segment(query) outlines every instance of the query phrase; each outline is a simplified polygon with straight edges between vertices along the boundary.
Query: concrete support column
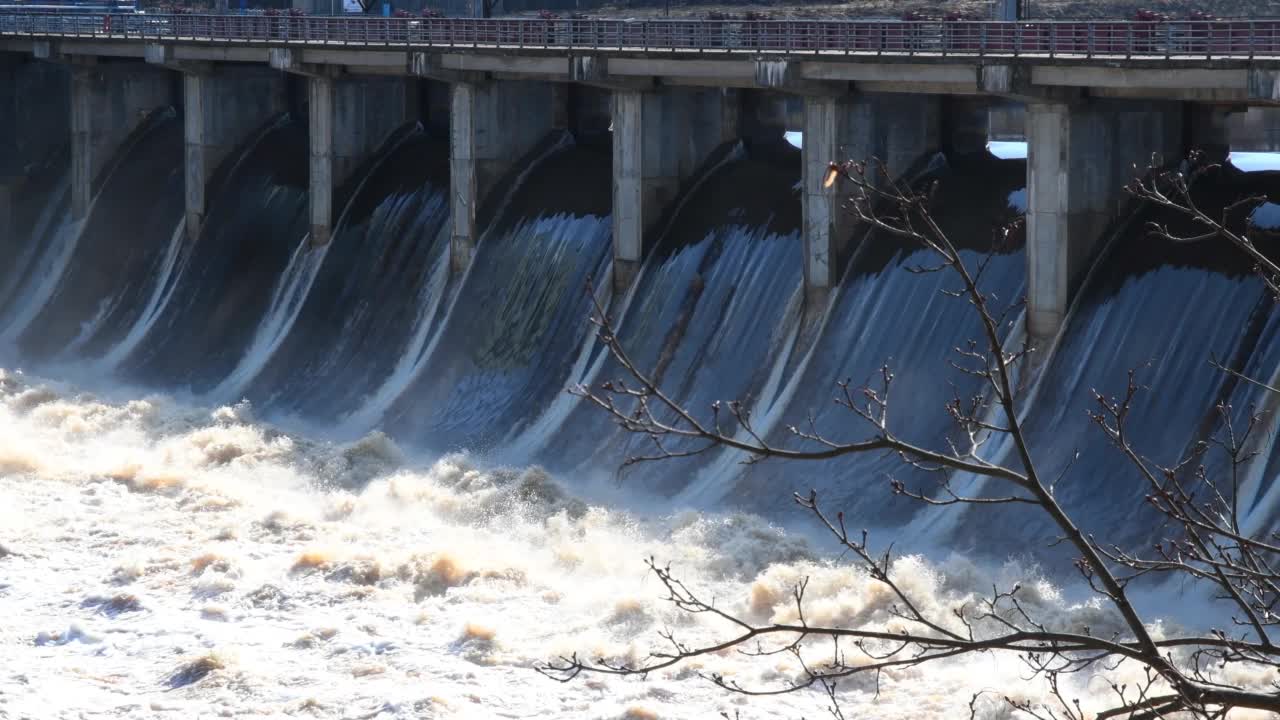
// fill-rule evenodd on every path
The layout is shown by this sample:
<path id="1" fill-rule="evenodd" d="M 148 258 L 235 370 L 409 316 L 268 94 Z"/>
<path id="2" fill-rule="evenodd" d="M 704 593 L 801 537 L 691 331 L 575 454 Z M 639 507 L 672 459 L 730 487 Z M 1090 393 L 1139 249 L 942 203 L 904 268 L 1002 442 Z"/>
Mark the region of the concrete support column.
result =
<path id="1" fill-rule="evenodd" d="M 676 200 L 682 187 L 714 149 L 738 137 L 738 95 L 734 92 L 680 88 L 667 88 L 659 91 L 615 90 L 612 101 L 614 284 L 617 291 L 628 289 L 637 273 L 645 251 L 645 240 Z"/>
<path id="2" fill-rule="evenodd" d="M 193 241 L 199 236 L 208 208 L 207 184 L 221 163 L 254 132 L 285 109 L 285 95 L 283 77 L 278 73 L 256 68 L 231 68 L 189 67 L 182 70 L 184 119 L 185 199 L 186 232 Z"/>
<path id="3" fill-rule="evenodd" d="M 1073 284 L 1084 271 L 1084 261 L 1108 221 L 1110 160 L 1106 155 L 1111 149 L 1109 129 L 1098 112 L 1056 103 L 1037 103 L 1027 106 L 1028 165 L 1027 255 L 1028 265 L 1028 294 L 1027 329 L 1033 340 L 1049 341 L 1062 325 Z"/>
<path id="4" fill-rule="evenodd" d="M 455 275 L 460 275 L 468 267 L 476 245 L 476 210 L 478 190 L 476 173 L 475 134 L 476 111 L 475 102 L 476 86 L 468 83 L 457 83 L 451 87 L 451 120 L 450 124 L 451 152 L 451 207 L 452 229 L 450 244 L 451 270 Z"/>
<path id="5" fill-rule="evenodd" d="M 838 97 L 805 97 L 802 136 L 802 193 L 804 272 L 806 289 L 821 290 L 831 287 L 837 280 L 837 271 L 833 250 L 839 231 L 836 226 L 840 214 L 838 188 L 823 188 L 824 180 L 831 162 L 841 160 L 840 149 L 843 122 L 846 108 Z"/>
<path id="6" fill-rule="evenodd" d="M 209 175 L 204 148 L 207 142 L 206 133 L 205 92 L 206 78 L 196 74 L 183 74 L 184 92 L 183 105 L 184 109 L 185 205 L 186 233 L 191 240 L 198 238 L 202 227 L 206 210 L 205 188 Z"/>
<path id="7" fill-rule="evenodd" d="M 1073 293 L 1081 281 L 1108 225 L 1124 211 L 1127 200 L 1122 188 L 1131 178 L 1134 166 L 1144 167 L 1154 154 L 1166 164 L 1179 162 L 1182 152 L 1182 114 L 1180 106 L 1170 103 L 1096 103 L 1086 104 L 1035 103 L 1027 105 L 1028 177 L 1027 244 L 1028 278 L 1027 329 L 1032 340 L 1047 343 L 1060 329 Z"/>
<path id="8" fill-rule="evenodd" d="M 527 81 L 510 82 L 456 83 L 452 86 L 450 101 L 451 173 L 451 269 L 456 275 L 466 270 L 475 251 L 479 231 L 484 222 L 481 211 L 487 195 L 499 185 L 502 178 L 527 156 L 552 131 L 561 115 L 557 105 L 565 96 L 557 91 L 555 83 Z"/>
<path id="9" fill-rule="evenodd" d="M 618 291 L 628 287 L 638 271 L 642 259 L 644 226 L 643 178 L 644 122 L 644 94 L 639 91 L 619 91 L 614 93 L 612 110 L 613 124 L 613 210 L 614 286 Z"/>
<path id="10" fill-rule="evenodd" d="M 842 270 L 839 264 L 855 230 L 856 217 L 844 206 L 848 189 L 837 185 L 824 189 L 823 180 L 832 161 L 880 159 L 894 176 L 906 175 L 927 153 L 941 148 L 941 99 L 928 95 L 866 94 L 857 96 L 811 96 L 804 99 L 802 157 L 805 276 L 808 289 L 820 290 L 833 286 Z"/>
<path id="11" fill-rule="evenodd" d="M 92 200 L 94 165 L 92 134 L 93 78 L 90 68 L 78 67 L 72 69 L 70 84 L 71 174 L 71 215 L 73 220 L 80 220 L 86 217 Z"/>
<path id="12" fill-rule="evenodd" d="M 308 78 L 310 156 L 309 160 L 310 210 L 311 224 L 310 241 L 313 246 L 321 246 L 329 243 L 332 227 L 333 159 L 333 81 L 330 77 L 318 76 Z"/>

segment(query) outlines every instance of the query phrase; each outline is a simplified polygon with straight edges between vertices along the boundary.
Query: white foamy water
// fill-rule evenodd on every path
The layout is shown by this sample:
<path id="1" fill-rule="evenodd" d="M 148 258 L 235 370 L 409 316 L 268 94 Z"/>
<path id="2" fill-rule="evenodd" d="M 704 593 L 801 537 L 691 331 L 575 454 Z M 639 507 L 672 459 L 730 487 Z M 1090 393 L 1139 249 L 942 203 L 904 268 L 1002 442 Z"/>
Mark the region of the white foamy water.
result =
<path id="1" fill-rule="evenodd" d="M 641 679 L 592 676 L 561 685 L 534 672 L 535 664 L 567 653 L 637 662 L 669 627 L 688 643 L 724 638 L 729 629 L 672 611 L 642 560 L 670 561 L 687 584 L 756 622 L 795 620 L 791 586 L 809 576 L 808 621 L 892 628 L 889 592 L 850 566 L 822 560 L 804 542 L 749 515 L 683 513 L 641 516 L 580 501 L 539 469 L 484 470 L 457 456 L 419 465 L 379 433 L 345 446 L 289 435 L 254 420 L 250 407 L 192 408 L 159 395 L 112 402 L 0 369 L 0 718 L 185 718 L 227 716 L 339 718 L 720 718 L 795 718 L 823 716 L 824 700 L 817 692 L 755 698 L 728 695 L 697 675 L 716 672 L 749 686 L 777 686 L 799 676 L 799 667 L 784 655 L 758 660 L 727 652 Z M 1048 697 L 1040 683 L 1022 681 L 1022 665 L 1013 657 L 977 656 L 962 661 L 885 672 L 876 698 L 873 677 L 846 680 L 840 695 L 849 718 L 967 717 L 971 695 L 984 688 L 1031 699 Z M 939 616 L 993 582 L 1025 581 L 1023 602 L 1052 621 L 1107 629 L 1108 621 L 1096 607 L 1071 607 L 1048 585 L 1007 567 L 992 577 L 957 559 L 941 567 L 906 557 L 896 567 L 908 590 Z M 1107 688 L 1101 678 L 1075 677 L 1067 688 L 1092 706 Z M 979 703 L 979 718 L 1015 718 L 994 696 Z M 813 647 L 811 661 L 826 652 L 826 643 Z"/>

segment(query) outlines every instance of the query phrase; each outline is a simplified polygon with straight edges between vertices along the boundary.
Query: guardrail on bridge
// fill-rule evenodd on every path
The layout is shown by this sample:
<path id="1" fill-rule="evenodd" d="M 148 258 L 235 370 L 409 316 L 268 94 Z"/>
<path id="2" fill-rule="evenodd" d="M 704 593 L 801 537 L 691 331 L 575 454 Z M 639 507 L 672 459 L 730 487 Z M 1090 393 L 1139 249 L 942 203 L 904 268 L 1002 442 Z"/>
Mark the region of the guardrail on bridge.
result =
<path id="1" fill-rule="evenodd" d="M 976 21 L 703 20 L 499 19 L 333 17 L 233 15 L 68 14 L 36 12 L 0 12 L 0 34 L 37 37 L 76 37 L 228 43 L 267 43 L 378 46 L 577 49 L 644 52 L 744 52 L 807 55 L 1003 56 L 1109 58 L 1231 58 L 1280 57 L 1280 20 L 1143 22 L 1095 21 L 980 22 Z"/>

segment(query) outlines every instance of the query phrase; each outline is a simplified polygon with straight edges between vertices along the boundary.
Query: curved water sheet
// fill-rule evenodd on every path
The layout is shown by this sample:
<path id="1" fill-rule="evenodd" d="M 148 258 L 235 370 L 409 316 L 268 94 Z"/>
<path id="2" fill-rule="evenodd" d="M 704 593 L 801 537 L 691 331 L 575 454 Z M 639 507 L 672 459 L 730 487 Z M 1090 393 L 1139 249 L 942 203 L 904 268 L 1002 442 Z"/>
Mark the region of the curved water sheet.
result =
<path id="1" fill-rule="evenodd" d="M 308 144 L 304 125 L 292 120 L 268 130 L 215 194 L 203 229 L 169 300 L 134 353 L 122 362 L 122 370 L 145 383 L 184 386 L 201 393 L 222 379 L 236 366 L 282 284 L 288 284 L 288 269 L 304 266 L 306 259 L 299 256 L 307 231 L 307 184 Z"/>
<path id="2" fill-rule="evenodd" d="M 268 363 L 249 386 L 248 397 L 276 412 L 309 417 L 326 417 L 350 411 L 391 373 L 396 361 L 414 345 L 414 339 L 428 333 L 438 309 L 448 275 L 448 144 L 418 132 L 394 148 L 363 183 L 347 210 L 296 320 Z"/>
<path id="3" fill-rule="evenodd" d="M 955 291 L 958 282 L 953 272 L 912 272 L 939 264 L 935 254 L 897 238 L 874 235 L 861 239 L 808 363 L 791 378 L 788 404 L 768 438 L 776 446 L 820 450 L 819 444 L 795 439 L 785 427 L 807 428 L 809 416 L 828 438 L 846 443 L 875 436 L 874 428 L 832 400 L 841 392 L 836 384 L 849 379 L 852 392 L 865 383 L 874 387 L 885 364 L 892 369 L 891 421 L 896 433 L 904 439 L 933 446 L 953 431 L 944 407 L 958 393 L 964 398 L 980 391 L 978 380 L 954 371 L 947 363 L 957 359 L 953 349 L 982 337 L 980 320 L 968 303 L 945 293 Z M 936 171 L 939 180 L 933 215 L 960 251 L 971 271 L 986 262 L 980 283 L 998 308 L 1018 302 L 1024 293 L 1025 262 L 1020 232 L 1003 239 L 998 230 L 1020 214 L 1010 201 L 1025 182 L 1025 162 L 976 155 L 956 157 Z M 816 489 L 828 507 L 841 510 L 858 526 L 894 526 L 908 521 L 919 508 L 908 500 L 891 496 L 888 478 L 892 476 L 914 487 L 936 482 L 932 475 L 905 468 L 896 457 L 861 453 L 822 462 L 768 461 L 747 467 L 737 484 L 723 488 L 725 499 L 764 514 L 785 517 L 792 512 L 791 493 Z"/>
<path id="4" fill-rule="evenodd" d="M 69 184 L 65 186 L 65 201 L 57 200 L 46 207 L 44 212 L 35 218 L 30 250 L 17 253 L 22 273 L 7 291 L 8 297 L 3 299 L 6 310 L 0 320 L 0 347 L 17 346 L 24 332 L 30 332 L 32 337 L 40 337 L 41 329 L 37 316 L 55 301 L 54 296 L 75 283 L 66 276 L 74 268 L 82 268 L 85 264 L 78 255 L 82 238 L 88 223 L 98 208 L 98 202 L 104 189 L 118 183 L 118 172 L 124 170 L 137 177 L 138 166 L 148 156 L 144 146 L 150 145 L 158 130 L 175 123 L 173 109 L 165 107 L 152 112 L 137 126 L 95 179 L 86 218 L 72 219 L 70 211 Z M 94 315 L 83 322 L 91 327 L 106 314 L 100 305 Z M 86 327 L 81 325 L 73 337 L 87 336 Z"/>
<path id="5" fill-rule="evenodd" d="M 1150 210 L 1133 219 L 1102 254 L 1075 301 L 1022 422 L 1040 476 L 1057 479 L 1055 495 L 1080 526 L 1111 543 L 1146 545 L 1159 531 L 1160 518 L 1143 500 L 1149 490 L 1137 471 L 1085 413 L 1098 410 L 1094 390 L 1109 398 L 1124 398 L 1131 369 L 1139 387 L 1124 427 L 1132 447 L 1157 467 L 1172 466 L 1192 453 L 1197 443 L 1209 437 L 1220 421 L 1214 406 L 1225 401 L 1247 407 L 1254 392 L 1208 364 L 1212 357 L 1247 372 L 1271 375 L 1276 357 L 1271 300 L 1243 254 L 1220 240 L 1175 244 L 1148 234 L 1146 221 L 1167 224 L 1173 232 L 1189 236 L 1203 231 L 1175 212 Z M 968 508 L 955 542 L 991 547 L 1043 547 L 1059 534 L 1036 511 L 1006 507 Z M 1277 189 L 1276 180 L 1247 176 L 1228 169 L 1196 186 L 1199 205 L 1213 216 L 1227 201 L 1246 193 Z M 989 494 L 1009 494 L 990 485 Z"/>
<path id="6" fill-rule="evenodd" d="M 77 248 L 55 291 L 19 339 L 21 351 L 30 358 L 43 359 L 62 352 L 72 361 L 83 350 L 116 341 L 132 325 L 151 290 L 183 214 L 183 133 L 181 120 L 172 113 L 165 113 L 135 142 L 127 146 L 108 182 L 104 184 L 82 231 Z"/>
<path id="7" fill-rule="evenodd" d="M 687 196 L 640 274 L 632 298 L 618 321 L 619 336 L 630 357 L 670 396 L 701 413 L 717 400 L 754 399 L 768 383 L 770 367 L 787 354 L 800 323 L 802 272 L 800 199 L 797 187 L 800 173 L 799 152 L 789 145 L 754 145 L 719 167 Z M 619 467 L 627 456 L 653 454 L 649 440 L 617 429 L 604 411 L 590 403 L 581 403 L 540 453 L 539 461 L 564 471 Z M 660 493 L 681 491 L 708 455 L 630 466 L 625 476 L 629 483 L 638 480 Z M 592 363 L 592 372 L 580 381 L 589 384 L 625 377 L 624 370 L 611 357 Z M 686 445 L 672 441 L 668 450 L 686 450 Z"/>
<path id="8" fill-rule="evenodd" d="M 608 148 L 574 144 L 544 159 L 516 193 L 498 221 L 482 237 L 470 269 L 423 369 L 387 413 L 387 424 L 432 449 L 464 448 L 485 451 L 544 411 L 562 390 L 589 327 L 590 300 L 585 290 L 589 277 L 604 277 L 611 251 L 611 164 Z"/>
<path id="9" fill-rule="evenodd" d="M 69 148 L 64 146 L 55 151 L 42 163 L 26 170 L 20 183 L 12 192 L 10 225 L 6 234 L 0 235 L 0 251 L 7 260 L 0 269 L 0 330 L 5 326 L 5 316 L 14 309 L 9 297 L 27 280 L 33 276 L 32 264 L 41 252 L 49 248 L 48 235 L 57 223 L 64 221 L 69 208 Z"/>
<path id="10" fill-rule="evenodd" d="M 1203 465 L 1205 478 L 1234 500 L 1242 526 L 1249 534 L 1257 536 L 1280 529 L 1280 488 L 1275 481 L 1280 474 L 1280 453 L 1275 452 L 1280 432 L 1280 394 L 1272 389 L 1280 386 L 1280 313 L 1271 294 L 1266 292 L 1249 318 L 1245 341 L 1234 357 L 1214 353 L 1217 363 L 1236 372 L 1212 371 L 1221 374 L 1225 390 L 1220 408 L 1215 409 L 1213 429 L 1202 446 L 1198 463 Z M 1255 244 L 1275 255 L 1280 205 L 1268 202 L 1257 208 L 1249 217 L 1250 235 Z M 1272 189 L 1280 175 L 1272 175 L 1270 180 L 1259 179 L 1260 187 L 1270 183 Z M 1232 447 L 1240 448 L 1240 462 L 1232 463 Z M 1239 252 L 1226 247 L 1223 252 Z"/>

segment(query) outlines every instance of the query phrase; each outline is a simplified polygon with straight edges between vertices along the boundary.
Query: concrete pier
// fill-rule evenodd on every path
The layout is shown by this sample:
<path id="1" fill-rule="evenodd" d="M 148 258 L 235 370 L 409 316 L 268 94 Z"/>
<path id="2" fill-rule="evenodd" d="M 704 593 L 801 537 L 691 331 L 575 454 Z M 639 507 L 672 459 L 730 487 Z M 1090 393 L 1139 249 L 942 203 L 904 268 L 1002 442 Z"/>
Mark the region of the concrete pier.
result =
<path id="1" fill-rule="evenodd" d="M 335 189 L 350 179 L 353 172 L 394 130 L 408 120 L 411 113 L 408 85 L 405 80 L 390 78 L 337 78 L 325 73 L 316 73 L 307 77 L 310 150 L 309 171 L 311 228 L 310 241 L 315 247 L 327 244 L 331 237 L 334 218 L 333 198 Z"/>
<path id="2" fill-rule="evenodd" d="M 174 104 L 172 84 L 163 72 L 141 65 L 102 65 L 80 62 L 72 65 L 70 99 L 71 158 L 71 201 L 73 219 L 82 219 L 87 216 L 98 177 L 124 141 L 153 110 Z"/>
<path id="3" fill-rule="evenodd" d="M 812 291 L 830 288 L 838 279 L 841 261 L 854 232 L 856 222 L 853 214 L 845 205 L 851 189 L 838 183 L 829 189 L 822 186 L 830 162 L 879 158 L 895 176 L 905 173 L 928 152 L 938 150 L 942 144 L 941 106 L 937 96 L 883 95 L 805 97 L 802 157 L 802 172 L 806 286 Z"/>
<path id="4" fill-rule="evenodd" d="M 1118 217 L 1125 203 L 1124 186 L 1132 176 L 1135 164 L 1145 164 L 1154 152 L 1166 162 L 1177 162 L 1181 155 L 1181 108 L 1173 104 L 1145 103 L 1140 106 L 1101 102 L 1084 104 L 1036 103 L 1027 106 L 1028 172 L 1027 251 L 1028 272 L 1027 329 L 1033 341 L 1049 342 L 1061 326 L 1071 298 L 1109 224 Z"/>
<path id="5" fill-rule="evenodd" d="M 94 172 L 93 167 L 95 159 L 91 134 L 92 121 L 93 77 L 91 68 L 80 66 L 71 71 L 70 114 L 71 146 L 71 214 L 73 219 L 82 219 L 87 216 L 92 197 Z"/>
<path id="6" fill-rule="evenodd" d="M 555 91 L 553 82 L 495 82 L 459 82 L 452 85 L 450 130 L 451 142 L 451 210 L 452 226 L 450 248 L 452 273 L 461 274 L 469 266 L 478 238 L 477 214 L 480 206 L 502 177 L 563 119 L 563 109 L 557 109 L 557 100 L 563 101 L 564 93 Z"/>
<path id="7" fill-rule="evenodd" d="M 804 276 L 807 289 L 827 289 L 835 283 L 837 270 L 833 253 L 839 240 L 847 231 L 848 223 L 842 221 L 846 216 L 841 210 L 840 187 L 824 188 L 824 180 L 830 163 L 841 161 L 840 146 L 847 133 L 849 114 L 848 102 L 836 97 L 811 97 L 805 99 L 804 105 L 802 145 L 802 198 L 804 253 Z"/>
<path id="8" fill-rule="evenodd" d="M 310 242 L 312 246 L 321 246 L 329 243 L 332 227 L 332 201 L 334 185 L 333 142 L 333 81 L 331 77 L 317 76 L 308 79 L 308 109 L 310 149 L 309 158 Z"/>
<path id="9" fill-rule="evenodd" d="M 285 109 L 284 79 L 277 73 L 255 69 L 234 70 L 209 68 L 190 68 L 183 72 L 183 100 L 185 155 L 186 232 L 193 241 L 200 233 L 207 208 L 206 191 L 211 175 L 229 155 L 256 130 Z"/>
<path id="10" fill-rule="evenodd" d="M 646 237 L 676 199 L 680 188 L 714 149 L 738 137 L 738 105 L 735 91 L 678 89 L 658 91 L 615 90 L 612 103 L 614 287 L 619 292 L 629 287 L 643 258 Z"/>

